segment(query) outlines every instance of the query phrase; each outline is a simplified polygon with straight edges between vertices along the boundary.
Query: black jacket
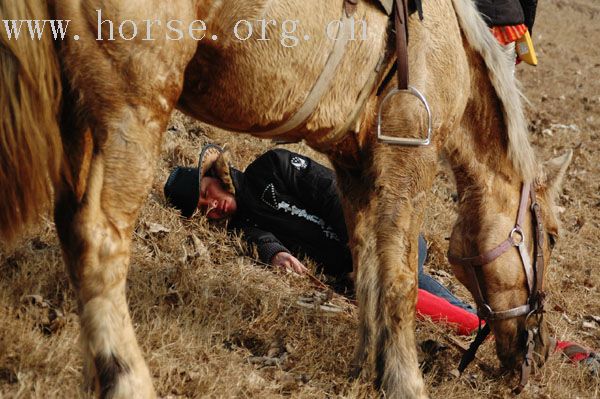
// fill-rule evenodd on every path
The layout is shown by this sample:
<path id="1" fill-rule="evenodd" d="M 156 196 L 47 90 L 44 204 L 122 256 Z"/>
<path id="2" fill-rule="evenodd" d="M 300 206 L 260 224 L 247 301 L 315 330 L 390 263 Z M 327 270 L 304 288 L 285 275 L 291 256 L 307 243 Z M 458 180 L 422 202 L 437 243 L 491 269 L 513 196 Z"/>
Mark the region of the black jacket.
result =
<path id="1" fill-rule="evenodd" d="M 257 246 L 259 257 L 264 263 L 270 263 L 272 257 L 279 252 L 291 252 L 296 256 L 307 255 L 323 266 L 326 273 L 336 275 L 352 272 L 352 262 L 348 244 L 348 238 L 342 209 L 336 187 L 334 172 L 309 158 L 283 149 L 274 149 L 263 154 L 248 166 L 245 171 L 231 170 L 236 192 L 237 211 L 229 224 L 229 228 L 241 230 L 247 241 Z"/>
<path id="2" fill-rule="evenodd" d="M 524 23 L 531 33 L 534 24 L 537 5 L 537 0 L 475 0 L 477 7 L 485 19 L 489 26 L 497 26 L 516 25 Z"/>

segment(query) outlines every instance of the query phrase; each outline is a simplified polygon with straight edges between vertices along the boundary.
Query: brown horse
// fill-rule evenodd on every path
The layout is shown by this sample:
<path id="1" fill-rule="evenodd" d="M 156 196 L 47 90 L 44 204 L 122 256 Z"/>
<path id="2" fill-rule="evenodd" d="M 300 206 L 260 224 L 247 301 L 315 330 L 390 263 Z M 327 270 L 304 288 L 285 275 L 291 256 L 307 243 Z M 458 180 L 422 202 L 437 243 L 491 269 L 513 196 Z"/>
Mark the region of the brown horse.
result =
<path id="1" fill-rule="evenodd" d="M 343 28 L 345 0 L 218 1 L 214 0 L 25 0 L 0 2 L 0 15 L 7 19 L 70 20 L 68 36 L 56 42 L 46 33 L 41 40 L 0 36 L 0 108 L 3 117 L 0 127 L 0 229 L 6 242 L 15 238 L 20 226 L 35 220 L 55 192 L 55 219 L 67 269 L 79 301 L 83 349 L 87 370 L 94 379 L 100 397 L 154 397 L 150 374 L 135 338 L 125 294 L 132 233 L 140 207 L 147 195 L 169 115 L 175 107 L 201 120 L 229 129 L 290 139 L 305 139 L 311 146 L 328 154 L 338 173 L 356 269 L 356 285 L 360 311 L 360 339 L 356 354 L 356 365 L 375 364 L 376 380 L 387 397 L 427 397 L 415 350 L 414 311 L 416 296 L 417 237 L 439 155 L 447 157 L 455 173 L 459 195 L 459 216 L 449 244 L 454 257 L 467 257 L 485 253 L 504 240 L 515 225 L 523 182 L 533 183 L 544 229 L 533 243 L 532 213 L 523 215 L 523 235 L 530 257 L 550 254 L 547 235 L 556 236 L 559 227 L 552 206 L 570 157 L 549 164 L 544 173 L 536 163 L 530 144 L 509 57 L 498 46 L 470 0 L 429 0 L 424 3 L 425 20 L 409 17 L 409 82 L 427 97 L 433 113 L 433 140 L 430 146 L 409 147 L 384 144 L 376 138 L 378 109 L 381 105 L 383 133 L 389 136 L 417 137 L 428 125 L 421 103 L 408 95 L 394 96 L 382 105 L 382 100 L 397 82 L 384 78 L 391 67 L 393 39 L 388 17 L 376 1 L 361 1 L 351 7 L 361 36 L 336 51 L 336 39 Z M 463 266 L 457 266 L 457 276 L 474 294 L 481 289 L 485 304 L 497 312 L 522 306 L 530 295 L 518 251 L 511 248 L 476 271 L 477 285 Z M 511 368 L 525 357 L 525 333 L 533 324 L 538 330 L 533 348 L 543 361 L 549 348 L 542 319 L 523 315 L 489 322 L 495 335 L 499 358 Z M 334 57 L 339 57 L 316 99 L 308 100 Z M 303 108 L 307 115 L 290 124 Z"/>

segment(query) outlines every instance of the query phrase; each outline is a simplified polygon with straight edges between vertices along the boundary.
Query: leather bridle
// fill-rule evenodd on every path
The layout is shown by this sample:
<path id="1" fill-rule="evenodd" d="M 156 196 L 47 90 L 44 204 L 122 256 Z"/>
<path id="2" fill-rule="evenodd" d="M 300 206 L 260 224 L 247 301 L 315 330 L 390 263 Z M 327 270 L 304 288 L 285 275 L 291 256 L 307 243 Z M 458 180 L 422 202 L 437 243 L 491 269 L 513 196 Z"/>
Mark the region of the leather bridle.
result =
<path id="1" fill-rule="evenodd" d="M 520 393 L 527 382 L 533 362 L 534 339 L 536 335 L 543 339 L 540 329 L 543 316 L 543 308 L 545 296 L 543 289 L 543 280 L 545 263 L 543 254 L 544 236 L 544 229 L 541 214 L 541 210 L 536 198 L 535 189 L 531 183 L 524 183 L 522 187 L 519 207 L 516 222 L 507 239 L 491 250 L 481 255 L 470 257 L 460 257 L 448 254 L 449 263 L 462 266 L 471 282 L 480 320 L 480 326 L 477 336 L 461 360 L 459 367 L 461 373 L 474 358 L 478 348 L 490 332 L 489 322 L 525 316 L 529 317 L 534 316 L 538 318 L 538 323 L 533 327 L 527 329 L 527 341 L 525 349 L 526 354 L 521 368 L 521 381 L 515 392 Z M 491 263 L 512 248 L 516 248 L 519 254 L 522 266 L 527 278 L 528 298 L 524 305 L 505 310 L 494 310 L 485 299 L 476 268 L 482 268 Z M 534 260 L 533 265 L 529 253 L 526 236 L 523 229 L 524 218 L 528 210 L 528 203 L 532 203 L 529 208 L 532 216 L 534 236 L 533 240 L 534 248 Z M 487 323 L 482 327 L 482 320 Z"/>

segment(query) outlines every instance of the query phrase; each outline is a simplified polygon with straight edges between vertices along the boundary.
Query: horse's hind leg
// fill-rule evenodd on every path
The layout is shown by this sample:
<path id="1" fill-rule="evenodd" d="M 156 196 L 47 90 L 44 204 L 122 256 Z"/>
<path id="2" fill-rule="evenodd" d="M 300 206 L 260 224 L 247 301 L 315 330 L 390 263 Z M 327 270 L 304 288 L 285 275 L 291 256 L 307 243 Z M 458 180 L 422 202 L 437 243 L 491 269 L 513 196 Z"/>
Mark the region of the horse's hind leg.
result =
<path id="1" fill-rule="evenodd" d="M 137 343 L 128 309 L 125 292 L 130 253 L 131 237 L 138 212 L 146 196 L 152 180 L 152 171 L 158 152 L 161 134 L 168 117 L 167 111 L 148 119 L 149 115 L 138 114 L 126 108 L 124 114 L 114 113 L 113 124 L 108 123 L 103 127 L 94 125 L 92 132 L 105 128 L 106 140 L 101 144 L 94 133 L 94 146 L 84 190 L 65 184 L 58 194 L 55 212 L 55 217 L 66 265 L 74 288 L 77 293 L 80 308 L 81 338 L 86 366 L 95 376 L 96 388 L 100 397 L 150 397 L 154 395 L 150 376 Z M 82 191 L 83 195 L 80 199 L 78 191 Z"/>
<path id="2" fill-rule="evenodd" d="M 358 342 L 355 351 L 351 373 L 351 377 L 356 378 L 363 371 L 374 344 L 374 318 L 377 312 L 377 270 L 375 262 L 370 261 L 376 256 L 376 242 L 371 217 L 377 205 L 374 199 L 372 181 L 359 172 L 347 170 L 336 166 L 337 178 L 345 213 L 349 239 L 353 258 L 353 268 L 356 297 L 359 303 Z"/>
<path id="3" fill-rule="evenodd" d="M 152 383 L 146 366 L 137 344 L 126 302 L 125 287 L 130 255 L 131 237 L 138 212 L 146 196 L 152 180 L 152 172 L 158 152 L 161 135 L 168 118 L 167 112 L 152 117 L 125 109 L 123 114 L 114 114 L 114 125 L 107 124 L 104 128 L 97 125 L 93 128 L 105 129 L 106 139 L 102 144 L 94 138 L 94 152 L 89 165 L 89 171 L 82 199 L 78 198 L 77 190 L 66 184 L 58 194 L 55 213 L 55 217 L 66 265 L 74 288 L 78 294 L 83 350 L 87 362 L 92 362 L 100 397 L 153 397 Z"/>
<path id="4" fill-rule="evenodd" d="M 137 42 L 121 43 L 97 43 L 94 36 L 97 32 L 86 31 L 85 15 L 70 15 L 81 37 L 79 44 L 66 45 L 64 67 L 72 92 L 68 95 L 73 102 L 72 107 L 67 107 L 62 126 L 71 171 L 57 194 L 55 217 L 66 265 L 79 302 L 82 344 L 86 365 L 94 374 L 97 393 L 100 397 L 120 398 L 153 397 L 154 392 L 149 372 L 137 343 L 125 296 L 132 233 L 138 213 L 151 185 L 154 166 L 159 153 L 162 136 L 174 105 L 180 95 L 185 67 L 194 52 L 194 45 L 183 42 L 166 43 L 158 40 L 150 44 Z M 145 10 L 155 18 L 166 20 L 169 16 L 161 14 L 164 9 L 179 6 L 181 15 L 194 16 L 188 2 L 174 1 L 163 7 L 162 2 L 147 2 L 132 5 L 131 10 L 142 15 Z M 69 11 L 75 14 L 85 6 Z M 112 15 L 117 20 L 127 18 Z"/>
<path id="5" fill-rule="evenodd" d="M 136 340 L 128 310 L 125 294 L 131 236 L 137 213 L 150 183 L 152 161 L 155 157 L 147 146 L 155 147 L 160 133 L 156 131 L 148 135 L 144 143 L 140 142 L 123 147 L 123 143 L 116 142 L 102 146 L 102 151 L 94 154 L 89 165 L 89 172 L 83 197 L 79 199 L 76 190 L 65 184 L 58 194 L 55 217 L 66 265 L 74 288 L 77 293 L 80 310 L 81 337 L 87 372 L 92 370 L 100 397 L 149 397 L 153 395 L 151 379 Z M 137 123 L 127 128 L 135 128 L 140 136 L 149 133 L 142 124 Z M 111 130 L 107 136 L 122 134 Z"/>

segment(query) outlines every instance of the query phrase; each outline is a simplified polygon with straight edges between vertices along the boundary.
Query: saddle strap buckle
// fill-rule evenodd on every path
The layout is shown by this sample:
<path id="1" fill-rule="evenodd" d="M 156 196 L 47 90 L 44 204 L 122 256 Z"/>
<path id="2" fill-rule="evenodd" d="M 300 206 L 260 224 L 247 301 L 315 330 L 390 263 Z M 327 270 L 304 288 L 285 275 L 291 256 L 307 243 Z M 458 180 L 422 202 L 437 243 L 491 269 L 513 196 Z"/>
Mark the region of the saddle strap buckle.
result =
<path id="1" fill-rule="evenodd" d="M 407 90 L 403 90 L 396 88 L 393 89 L 384 97 L 379 106 L 377 121 L 377 137 L 379 141 L 387 144 L 407 146 L 428 146 L 431 144 L 432 132 L 432 116 L 430 107 L 424 95 L 412 86 L 409 86 Z M 382 116 L 383 108 L 387 101 L 397 94 L 406 94 L 404 93 L 410 94 L 419 99 L 426 109 L 428 120 L 427 136 L 425 139 L 417 138 L 395 137 L 382 134 Z"/>

